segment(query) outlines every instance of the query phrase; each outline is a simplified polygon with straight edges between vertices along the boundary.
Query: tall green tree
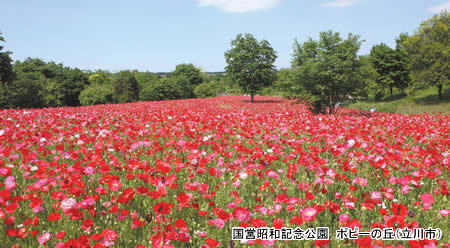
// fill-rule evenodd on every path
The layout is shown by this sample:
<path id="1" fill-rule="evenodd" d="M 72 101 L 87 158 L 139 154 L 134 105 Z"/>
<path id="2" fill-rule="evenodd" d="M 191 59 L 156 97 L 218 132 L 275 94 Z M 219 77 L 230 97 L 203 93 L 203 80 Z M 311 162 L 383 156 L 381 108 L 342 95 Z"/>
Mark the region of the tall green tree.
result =
<path id="1" fill-rule="evenodd" d="M 287 68 L 282 68 L 277 74 L 277 79 L 274 83 L 275 89 L 280 92 L 281 92 L 283 96 L 288 97 L 292 97 L 291 93 L 298 91 L 296 88 L 297 86 L 294 82 L 294 74 L 292 70 Z"/>
<path id="2" fill-rule="evenodd" d="M 114 93 L 112 88 L 111 85 L 105 84 L 92 84 L 84 89 L 80 94 L 79 96 L 79 100 L 82 106 L 83 105 L 93 105 L 100 104 L 113 103 L 114 101 Z"/>
<path id="3" fill-rule="evenodd" d="M 395 77 L 396 69 L 395 65 L 396 65 L 397 56 L 395 50 L 391 48 L 387 45 L 383 43 L 371 47 L 370 57 L 373 65 L 379 76 L 377 79 L 378 86 L 384 88 L 389 88 L 391 97 L 393 97 L 393 89 L 396 85 Z"/>
<path id="4" fill-rule="evenodd" d="M 63 106 L 80 106 L 79 96 L 81 92 L 88 84 L 88 79 L 87 75 L 83 73 L 80 69 L 74 68 L 64 67 L 62 71 L 62 76 L 56 78 L 58 85 L 59 90 L 62 96 L 61 102 Z"/>
<path id="5" fill-rule="evenodd" d="M 80 106 L 79 95 L 88 83 L 88 77 L 84 72 L 76 68 L 65 67 L 62 63 L 48 62 L 48 63 L 37 58 L 26 58 L 23 62 L 17 61 L 14 66 L 15 70 L 24 73 L 40 73 L 44 76 L 45 80 L 41 82 L 42 84 L 42 89 L 41 94 L 44 99 L 45 106 Z"/>
<path id="6" fill-rule="evenodd" d="M 141 100 L 146 101 L 172 100 L 184 98 L 183 84 L 189 84 L 189 80 L 185 77 L 177 77 L 171 76 L 173 77 L 166 77 L 162 78 L 153 84 L 147 84 L 141 91 L 139 96 Z"/>
<path id="7" fill-rule="evenodd" d="M 107 72 L 109 71 L 98 70 L 94 73 L 91 73 L 88 77 L 88 81 L 90 85 L 96 84 L 99 85 L 111 85 L 112 81 L 111 83 L 112 78 L 111 73 Z"/>
<path id="8" fill-rule="evenodd" d="M 217 82 L 213 80 L 214 81 L 204 82 L 196 86 L 194 90 L 194 93 L 197 98 L 203 98 L 212 97 L 217 95 L 216 90 L 217 92 Z"/>
<path id="9" fill-rule="evenodd" d="M 7 88 L 7 83 L 13 79 L 14 75 L 13 69 L 12 66 L 12 60 L 10 56 L 10 52 L 2 52 L 3 48 L 4 48 L 1 44 L 1 42 L 5 42 L 1 32 L 0 33 L 0 107 L 8 107 L 9 105 L 8 101 L 9 95 Z"/>
<path id="10" fill-rule="evenodd" d="M 415 33 L 406 40 L 403 45 L 410 59 L 410 66 L 412 79 L 414 84 L 426 83 L 428 85 L 435 86 L 438 91 L 439 99 L 442 99 L 442 90 L 444 86 L 450 84 L 450 14 L 447 10 L 443 12 L 435 15 L 430 19 L 423 22 Z"/>
<path id="11" fill-rule="evenodd" d="M 136 70 L 134 70 L 133 73 L 141 88 L 141 89 L 145 87 L 146 85 L 150 84 L 154 84 L 159 80 L 159 76 L 156 74 L 149 72 L 140 72 Z"/>
<path id="12" fill-rule="evenodd" d="M 43 82 L 46 80 L 43 74 L 39 72 L 31 72 L 25 73 L 19 70 L 15 70 L 15 79 L 12 81 L 7 83 L 6 87 L 2 88 L 7 92 L 6 103 L 4 107 L 15 108 L 15 107 L 24 108 L 30 108 L 41 107 L 46 106 L 43 97 L 42 99 L 43 91 Z"/>
<path id="13" fill-rule="evenodd" d="M 384 95 L 384 89 L 378 85 L 377 80 L 379 77 L 379 75 L 375 69 L 371 61 L 370 56 L 366 55 L 358 57 L 361 64 L 358 76 L 358 81 L 362 82 L 362 86 L 359 93 L 357 95 L 365 98 L 369 98 L 373 99 L 378 100 Z"/>
<path id="14" fill-rule="evenodd" d="M 112 86 L 111 77 L 110 73 L 106 71 L 98 70 L 87 77 L 90 84 L 87 86 L 80 92 L 79 99 L 81 105 L 92 105 L 101 104 L 114 103 L 114 91 Z"/>
<path id="15" fill-rule="evenodd" d="M 410 78 L 409 73 L 410 75 L 409 65 L 410 61 L 407 53 L 405 48 L 403 44 L 409 37 L 407 33 L 401 33 L 396 40 L 395 56 L 396 58 L 394 66 L 395 68 L 393 75 L 393 78 L 395 82 L 395 87 L 401 89 L 403 94 L 404 89 L 408 87 L 410 83 Z"/>
<path id="16" fill-rule="evenodd" d="M 64 96 L 62 90 L 62 88 L 58 81 L 54 78 L 45 78 L 42 84 L 40 94 L 45 106 L 48 107 L 57 107 L 64 106 L 63 101 Z"/>
<path id="17" fill-rule="evenodd" d="M 328 31 L 320 33 L 320 39 L 317 41 L 310 39 L 302 44 L 295 41 L 292 65 L 295 74 L 295 79 L 296 89 L 300 92 L 293 92 L 299 95 L 306 102 L 310 104 L 311 110 L 317 113 L 324 113 L 333 114 L 338 112 L 342 102 L 349 96 L 357 96 L 363 84 L 358 79 L 360 63 L 357 54 L 362 42 L 357 35 L 348 34 L 347 39 L 342 39 L 337 32 Z"/>
<path id="18" fill-rule="evenodd" d="M 181 99 L 191 98 L 195 98 L 194 89 L 195 89 L 195 85 L 192 85 L 190 79 L 187 77 L 182 75 L 178 76 L 175 76 L 173 75 L 169 77 L 169 81 L 171 81 L 176 85 L 182 90 Z"/>
<path id="19" fill-rule="evenodd" d="M 183 76 L 187 78 L 192 86 L 196 87 L 195 86 L 200 84 L 203 82 L 203 78 L 200 69 L 196 67 L 192 64 L 178 64 L 175 69 L 172 73 L 172 76 L 178 77 Z"/>
<path id="20" fill-rule="evenodd" d="M 125 70 L 126 71 L 121 71 L 116 74 L 114 79 L 113 82 L 113 86 L 114 90 L 118 103 L 134 102 L 138 100 L 140 87 L 136 79 L 133 74 L 129 71 Z"/>
<path id="21" fill-rule="evenodd" d="M 2 51 L 4 47 L 0 44 L 0 84 L 6 83 L 12 79 L 14 75 L 12 65 L 12 60 L 10 56 L 10 52 L 2 52 Z M 0 42 L 6 42 L 5 41 L 1 32 L 0 33 Z"/>
<path id="22" fill-rule="evenodd" d="M 235 82 L 242 88 L 244 92 L 251 95 L 251 102 L 253 102 L 255 94 L 264 87 L 269 86 L 273 83 L 276 78 L 276 70 L 274 64 L 277 57 L 276 53 L 267 40 L 262 40 L 258 42 L 251 34 L 238 34 L 236 38 L 231 43 L 231 49 L 225 53 L 225 58 L 227 63 L 226 72 L 231 78 Z"/>

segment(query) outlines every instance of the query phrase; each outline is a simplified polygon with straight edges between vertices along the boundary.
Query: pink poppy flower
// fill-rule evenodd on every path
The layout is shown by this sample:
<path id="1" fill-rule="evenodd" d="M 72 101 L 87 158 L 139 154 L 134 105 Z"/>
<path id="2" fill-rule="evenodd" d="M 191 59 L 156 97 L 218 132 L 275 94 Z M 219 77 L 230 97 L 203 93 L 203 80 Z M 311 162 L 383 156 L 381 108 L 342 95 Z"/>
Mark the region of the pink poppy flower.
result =
<path id="1" fill-rule="evenodd" d="M 374 200 L 378 200 L 382 199 L 382 194 L 379 192 L 372 192 L 371 195 L 371 199 Z"/>
<path id="2" fill-rule="evenodd" d="M 309 207 L 305 207 L 301 213 L 301 215 L 302 219 L 306 221 L 310 221 L 314 220 L 316 215 L 317 215 L 317 210 L 313 208 Z"/>
<path id="3" fill-rule="evenodd" d="M 5 179 L 4 183 L 5 187 L 6 190 L 10 190 L 16 187 L 17 185 L 15 181 L 15 177 L 13 176 L 9 176 Z"/>
<path id="4" fill-rule="evenodd" d="M 222 219 L 218 218 L 211 220 L 208 221 L 208 222 L 209 225 L 213 225 L 217 227 L 215 228 L 222 229 L 224 227 L 225 223 Z"/>
<path id="5" fill-rule="evenodd" d="M 441 211 L 440 209 L 440 214 L 444 217 L 448 216 L 450 213 L 450 209 L 442 209 Z"/>
<path id="6" fill-rule="evenodd" d="M 238 208 L 240 207 L 234 209 L 236 210 L 233 211 L 233 215 L 237 220 L 241 222 L 248 221 L 249 221 L 250 217 L 250 212 L 247 210 L 243 208 Z"/>
<path id="7" fill-rule="evenodd" d="M 348 215 L 344 214 L 340 214 L 339 217 L 339 223 L 343 224 L 347 223 L 350 218 Z"/>
<path id="8" fill-rule="evenodd" d="M 66 198 L 68 199 L 64 199 L 61 203 L 61 208 L 65 211 L 67 211 L 71 209 L 75 208 L 77 203 L 75 199 L 71 198 Z"/>
<path id="9" fill-rule="evenodd" d="M 355 203 L 353 202 L 345 202 L 344 204 L 344 208 L 350 209 L 354 209 L 355 207 Z"/>
<path id="10" fill-rule="evenodd" d="M 272 170 L 268 170 L 267 172 L 266 170 L 266 175 L 269 177 L 276 179 L 279 179 L 280 178 L 279 174 Z"/>
<path id="11" fill-rule="evenodd" d="M 112 180 L 108 185 L 109 189 L 114 192 L 115 192 L 119 191 L 122 185 L 120 181 L 115 179 L 116 180 Z"/>
<path id="12" fill-rule="evenodd" d="M 357 184 L 364 187 L 367 185 L 367 180 L 365 178 L 357 177 L 352 181 L 352 183 Z"/>
<path id="13" fill-rule="evenodd" d="M 420 197 L 420 199 L 423 203 L 430 204 L 434 203 L 434 199 L 433 195 L 429 193 L 424 193 L 426 194 L 422 194 Z"/>
<path id="14" fill-rule="evenodd" d="M 48 232 L 47 232 L 43 234 L 38 237 L 38 243 L 42 245 L 44 244 L 51 239 L 52 234 L 51 234 Z"/>

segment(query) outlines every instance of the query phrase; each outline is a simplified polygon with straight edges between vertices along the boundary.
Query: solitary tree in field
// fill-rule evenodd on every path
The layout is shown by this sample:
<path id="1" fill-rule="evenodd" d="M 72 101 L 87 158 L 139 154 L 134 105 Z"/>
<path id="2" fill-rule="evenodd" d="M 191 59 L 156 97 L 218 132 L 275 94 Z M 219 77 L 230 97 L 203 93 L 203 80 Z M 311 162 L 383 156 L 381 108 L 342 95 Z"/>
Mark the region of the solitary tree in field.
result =
<path id="1" fill-rule="evenodd" d="M 244 92 L 251 95 L 251 102 L 253 102 L 255 94 L 264 87 L 271 85 L 275 79 L 276 73 L 274 63 L 277 57 L 276 53 L 267 40 L 263 40 L 259 42 L 250 34 L 239 34 L 231 43 L 232 46 L 230 50 L 225 53 L 225 58 L 228 65 L 226 67 L 226 72 L 231 78 L 235 82 L 242 88 Z"/>
<path id="2" fill-rule="evenodd" d="M 292 88 L 299 91 L 298 95 L 309 103 L 312 110 L 317 113 L 324 113 L 333 114 L 337 112 L 340 107 L 343 100 L 348 96 L 356 96 L 360 93 L 361 82 L 358 77 L 359 69 L 361 64 L 358 58 L 357 53 L 362 42 L 359 37 L 349 34 L 347 39 L 342 39 L 338 33 L 330 31 L 320 33 L 320 41 L 310 39 L 302 44 L 300 44 L 296 41 L 294 47 L 294 51 L 292 64 L 295 75 L 295 81 L 296 87 Z"/>
<path id="3" fill-rule="evenodd" d="M 437 87 L 440 100 L 442 97 L 442 90 L 445 85 L 450 85 L 450 13 L 446 11 L 438 15 L 436 15 L 421 24 L 417 32 L 406 40 L 403 45 L 405 48 L 410 58 L 410 65 L 413 83 L 419 84 L 424 83 Z"/>

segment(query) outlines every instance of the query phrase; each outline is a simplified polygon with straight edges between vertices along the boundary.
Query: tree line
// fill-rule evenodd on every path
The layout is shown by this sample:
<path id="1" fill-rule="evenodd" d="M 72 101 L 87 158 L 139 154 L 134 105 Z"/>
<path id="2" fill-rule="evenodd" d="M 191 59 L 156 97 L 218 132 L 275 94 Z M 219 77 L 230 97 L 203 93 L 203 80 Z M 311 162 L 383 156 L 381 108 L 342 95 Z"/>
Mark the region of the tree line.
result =
<path id="1" fill-rule="evenodd" d="M 239 35 L 232 42 L 232 47 L 225 55 L 228 64 L 226 70 L 229 75 L 244 91 L 252 96 L 258 92 L 264 92 L 265 87 L 271 85 L 277 93 L 290 98 L 296 98 L 308 105 L 313 112 L 320 113 L 334 114 L 346 103 L 356 99 L 379 100 L 388 97 L 392 98 L 395 89 L 403 94 L 414 94 L 415 90 L 427 87 L 436 87 L 439 99 L 443 97 L 443 88 L 450 85 L 450 25 L 449 12 L 445 11 L 423 22 L 414 34 L 401 33 L 396 39 L 396 47 L 392 48 L 383 43 L 374 45 L 368 55 L 358 56 L 358 52 L 363 41 L 358 35 L 349 34 L 344 38 L 337 32 L 329 31 L 320 33 L 318 40 L 309 39 L 301 44 L 296 39 L 294 44 L 291 67 L 282 69 L 277 73 L 272 65 L 276 58 L 276 54 L 267 41 L 257 42 L 251 34 Z"/>
<path id="2" fill-rule="evenodd" d="M 9 53 L 4 51 L 1 55 L 0 72 L 1 77 L 0 98 L 0 108 L 32 108 L 88 105 L 144 101 L 167 100 L 201 97 L 210 97 L 229 92 L 241 93 L 238 89 L 234 89 L 225 76 L 218 75 L 209 76 L 198 68 L 191 64 L 179 64 L 168 76 L 161 76 L 154 73 L 125 70 L 114 73 L 105 70 L 89 71 L 84 71 L 77 68 L 72 68 L 53 62 L 46 62 L 37 58 L 30 58 L 12 63 Z"/>
<path id="3" fill-rule="evenodd" d="M 352 99 L 367 99 L 378 100 L 388 97 L 393 97 L 394 91 L 404 94 L 413 94 L 415 90 L 426 87 L 435 86 L 441 99 L 443 89 L 450 84 L 450 29 L 449 11 L 445 11 L 423 22 L 412 35 L 401 33 L 396 40 L 396 46 L 392 48 L 383 43 L 373 46 L 369 54 L 361 56 L 357 55 L 363 41 L 358 35 L 349 34 L 345 37 L 334 31 L 321 32 L 317 41 L 311 38 L 301 44 L 295 39 L 290 68 L 276 70 L 274 64 L 277 57 L 276 52 L 266 40 L 257 41 L 251 34 L 239 34 L 231 43 L 231 48 L 225 53 L 226 67 L 226 75 L 209 75 L 193 64 L 179 64 L 167 77 L 150 72 L 130 71 L 126 70 L 115 73 L 103 70 L 87 71 L 33 58 L 13 62 L 8 51 L 2 52 L 4 46 L 0 46 L 0 108 L 16 108 L 71 106 L 189 98 L 200 97 L 210 97 L 223 94 L 249 94 L 252 102 L 255 95 L 280 95 L 298 99 L 309 105 L 311 110 L 317 113 L 336 113 L 343 103 Z M 0 32 L 0 41 L 4 41 Z"/>

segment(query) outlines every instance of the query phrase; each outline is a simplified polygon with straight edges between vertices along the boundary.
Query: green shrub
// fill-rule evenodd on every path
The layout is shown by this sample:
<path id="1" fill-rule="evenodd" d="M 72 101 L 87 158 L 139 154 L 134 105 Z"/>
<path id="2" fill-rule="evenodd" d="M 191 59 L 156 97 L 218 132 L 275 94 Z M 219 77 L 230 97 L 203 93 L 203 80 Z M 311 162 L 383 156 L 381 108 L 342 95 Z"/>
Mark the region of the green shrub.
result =
<path id="1" fill-rule="evenodd" d="M 203 98 L 212 97 L 216 96 L 216 82 L 214 81 L 210 81 L 212 82 L 204 82 L 196 86 L 194 90 L 194 93 L 197 98 Z"/>
<path id="2" fill-rule="evenodd" d="M 79 99 L 81 104 L 84 105 L 91 105 L 100 104 L 113 103 L 114 101 L 114 93 L 112 87 L 108 85 L 104 85 L 94 84 L 95 85 L 91 85 L 83 90 L 80 94 Z"/>
<path id="3" fill-rule="evenodd" d="M 138 82 L 134 76 L 130 71 L 121 71 L 116 74 L 112 83 L 114 90 L 115 96 L 119 103 L 134 102 L 138 100 L 139 93 L 140 89 L 139 83 Z"/>
<path id="4" fill-rule="evenodd" d="M 147 101 L 168 100 L 188 98 L 193 98 L 194 96 L 193 88 L 189 81 L 186 77 L 182 76 L 174 76 L 167 78 L 163 78 L 159 80 L 154 84 L 149 84 L 144 87 L 141 91 L 139 96 L 140 100 Z"/>

